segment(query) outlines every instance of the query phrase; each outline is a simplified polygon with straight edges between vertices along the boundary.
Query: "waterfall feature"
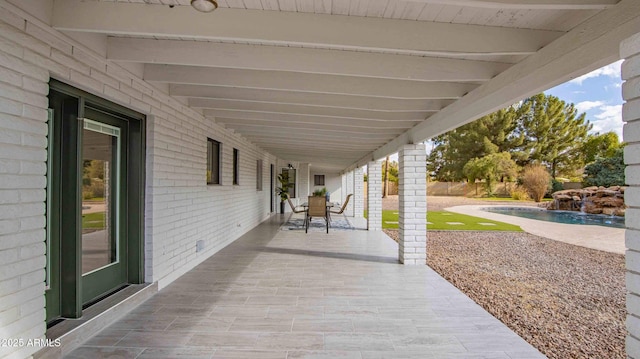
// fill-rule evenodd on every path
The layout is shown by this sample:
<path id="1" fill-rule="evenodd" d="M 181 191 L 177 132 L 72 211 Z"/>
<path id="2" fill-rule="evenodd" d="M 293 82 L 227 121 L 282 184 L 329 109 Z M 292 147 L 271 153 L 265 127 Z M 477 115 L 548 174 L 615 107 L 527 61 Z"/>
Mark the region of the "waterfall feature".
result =
<path id="1" fill-rule="evenodd" d="M 581 213 L 596 214 L 601 214 L 617 216 L 624 216 L 625 210 L 624 195 L 625 187 L 615 186 L 609 188 L 601 187 L 590 187 L 582 189 L 568 190 L 564 190 L 553 193 L 553 200 L 546 208 L 550 210 L 559 210 L 580 211 Z"/>

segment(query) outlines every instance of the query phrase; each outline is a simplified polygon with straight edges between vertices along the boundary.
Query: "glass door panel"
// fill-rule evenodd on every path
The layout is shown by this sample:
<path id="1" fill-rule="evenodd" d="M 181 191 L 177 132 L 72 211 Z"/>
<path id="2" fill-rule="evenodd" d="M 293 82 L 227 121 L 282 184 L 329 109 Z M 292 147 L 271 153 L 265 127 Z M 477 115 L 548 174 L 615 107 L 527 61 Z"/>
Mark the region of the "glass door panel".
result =
<path id="1" fill-rule="evenodd" d="M 82 157 L 78 164 L 78 175 L 81 188 L 81 244 L 82 300 L 85 304 L 117 289 L 127 281 L 127 213 L 127 153 L 128 133 L 124 121 L 107 113 L 87 107 L 82 121 L 81 138 L 80 142 Z"/>
<path id="2" fill-rule="evenodd" d="M 120 201 L 119 194 L 119 168 L 118 161 L 120 149 L 120 129 L 89 120 L 84 120 L 84 125 L 82 139 L 82 220 L 82 274 L 84 275 L 118 262 L 118 205 Z"/>

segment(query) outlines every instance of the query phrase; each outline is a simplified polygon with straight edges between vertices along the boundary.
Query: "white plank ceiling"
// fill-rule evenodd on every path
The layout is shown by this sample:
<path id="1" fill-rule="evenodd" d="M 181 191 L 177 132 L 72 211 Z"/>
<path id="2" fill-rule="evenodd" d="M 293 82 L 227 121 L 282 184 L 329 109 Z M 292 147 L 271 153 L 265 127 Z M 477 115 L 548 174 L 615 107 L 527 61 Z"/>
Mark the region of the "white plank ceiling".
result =
<path id="1" fill-rule="evenodd" d="M 640 28 L 640 1 L 634 0 L 322 0 L 219 0 L 220 9 L 208 14 L 199 13 L 189 6 L 189 0 L 116 0 L 107 1 L 55 0 L 52 26 L 61 30 L 108 34 L 107 58 L 114 61 L 144 63 L 144 77 L 148 82 L 169 84 L 170 95 L 184 99 L 209 119 L 231 129 L 268 151 L 286 160 L 308 162 L 318 169 L 341 171 L 396 151 L 400 145 L 424 140 L 563 81 L 616 60 L 619 41 Z"/>

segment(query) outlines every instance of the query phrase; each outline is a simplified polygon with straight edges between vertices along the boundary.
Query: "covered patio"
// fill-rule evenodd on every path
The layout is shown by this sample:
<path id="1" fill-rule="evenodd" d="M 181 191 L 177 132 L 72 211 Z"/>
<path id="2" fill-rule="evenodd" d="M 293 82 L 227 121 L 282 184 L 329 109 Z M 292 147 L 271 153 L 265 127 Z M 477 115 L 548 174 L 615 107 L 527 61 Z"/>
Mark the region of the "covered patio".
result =
<path id="1" fill-rule="evenodd" d="M 158 358 L 163 357 L 268 359 L 315 358 L 351 358 L 358 359 L 381 358 L 467 358 L 480 357 L 529 359 L 544 356 L 427 266 L 402 266 L 397 262 L 397 244 L 382 232 L 361 230 L 333 230 L 327 235 L 319 228 L 309 232 L 280 230 L 283 216 L 275 216 L 252 230 L 168 286 L 121 319 L 106 328 L 69 354 L 68 358 L 100 358 L 118 354 L 124 358 Z"/>
<path id="2" fill-rule="evenodd" d="M 43 340 L 44 346 L 0 346 L 1 358 L 59 357 L 84 344 L 79 356 L 91 346 L 122 347 L 126 355 L 161 356 L 148 348 L 171 345 L 229 358 L 228 350 L 266 350 L 282 357 L 306 356 L 311 351 L 338 351 L 347 356 L 370 357 L 429 355 L 517 357 L 539 355 L 426 267 L 426 151 L 424 141 L 539 92 L 623 58 L 622 66 L 627 174 L 627 223 L 628 357 L 640 359 L 640 1 L 636 0 L 221 0 L 215 13 L 198 13 L 187 0 L 0 0 L 0 338 Z M 292 178 L 291 198 L 299 206 L 316 189 L 327 187 L 332 201 L 343 202 L 350 193 L 354 195 L 345 212 L 350 218 L 363 219 L 365 167 L 367 178 L 367 230 L 308 234 L 279 231 L 277 176 L 285 173 Z M 382 235 L 382 158 L 397 152 L 399 159 L 399 244 Z M 99 258 L 97 265 L 83 269 L 83 259 Z M 83 341 L 115 321 L 114 326 L 82 345 Z M 48 345 L 51 338 L 63 338 L 61 348 Z M 153 295 L 151 300 L 127 315 L 129 309 Z M 100 206 L 100 214 L 88 213 L 91 204 Z"/>

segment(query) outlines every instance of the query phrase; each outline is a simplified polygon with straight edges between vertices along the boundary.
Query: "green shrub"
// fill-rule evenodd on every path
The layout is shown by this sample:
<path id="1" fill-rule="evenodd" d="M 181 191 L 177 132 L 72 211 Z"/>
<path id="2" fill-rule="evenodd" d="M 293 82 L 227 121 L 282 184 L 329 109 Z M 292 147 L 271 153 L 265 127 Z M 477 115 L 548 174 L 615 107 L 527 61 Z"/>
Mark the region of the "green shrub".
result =
<path id="1" fill-rule="evenodd" d="M 103 182 L 99 180 L 93 180 L 95 181 L 91 181 L 91 186 L 86 190 L 91 194 L 90 198 L 99 197 L 104 197 L 104 182 Z M 84 198 L 87 199 L 89 198 Z"/>
<path id="2" fill-rule="evenodd" d="M 555 179 L 552 179 L 551 182 L 551 187 L 550 192 L 552 193 L 563 190 L 564 188 L 563 183 Z"/>
<path id="3" fill-rule="evenodd" d="M 583 182 L 584 186 L 603 186 L 608 187 L 617 185 L 621 186 L 625 184 L 625 168 L 623 147 L 616 149 L 612 157 L 605 158 L 599 157 L 592 163 L 586 166 L 584 172 L 585 177 Z"/>

